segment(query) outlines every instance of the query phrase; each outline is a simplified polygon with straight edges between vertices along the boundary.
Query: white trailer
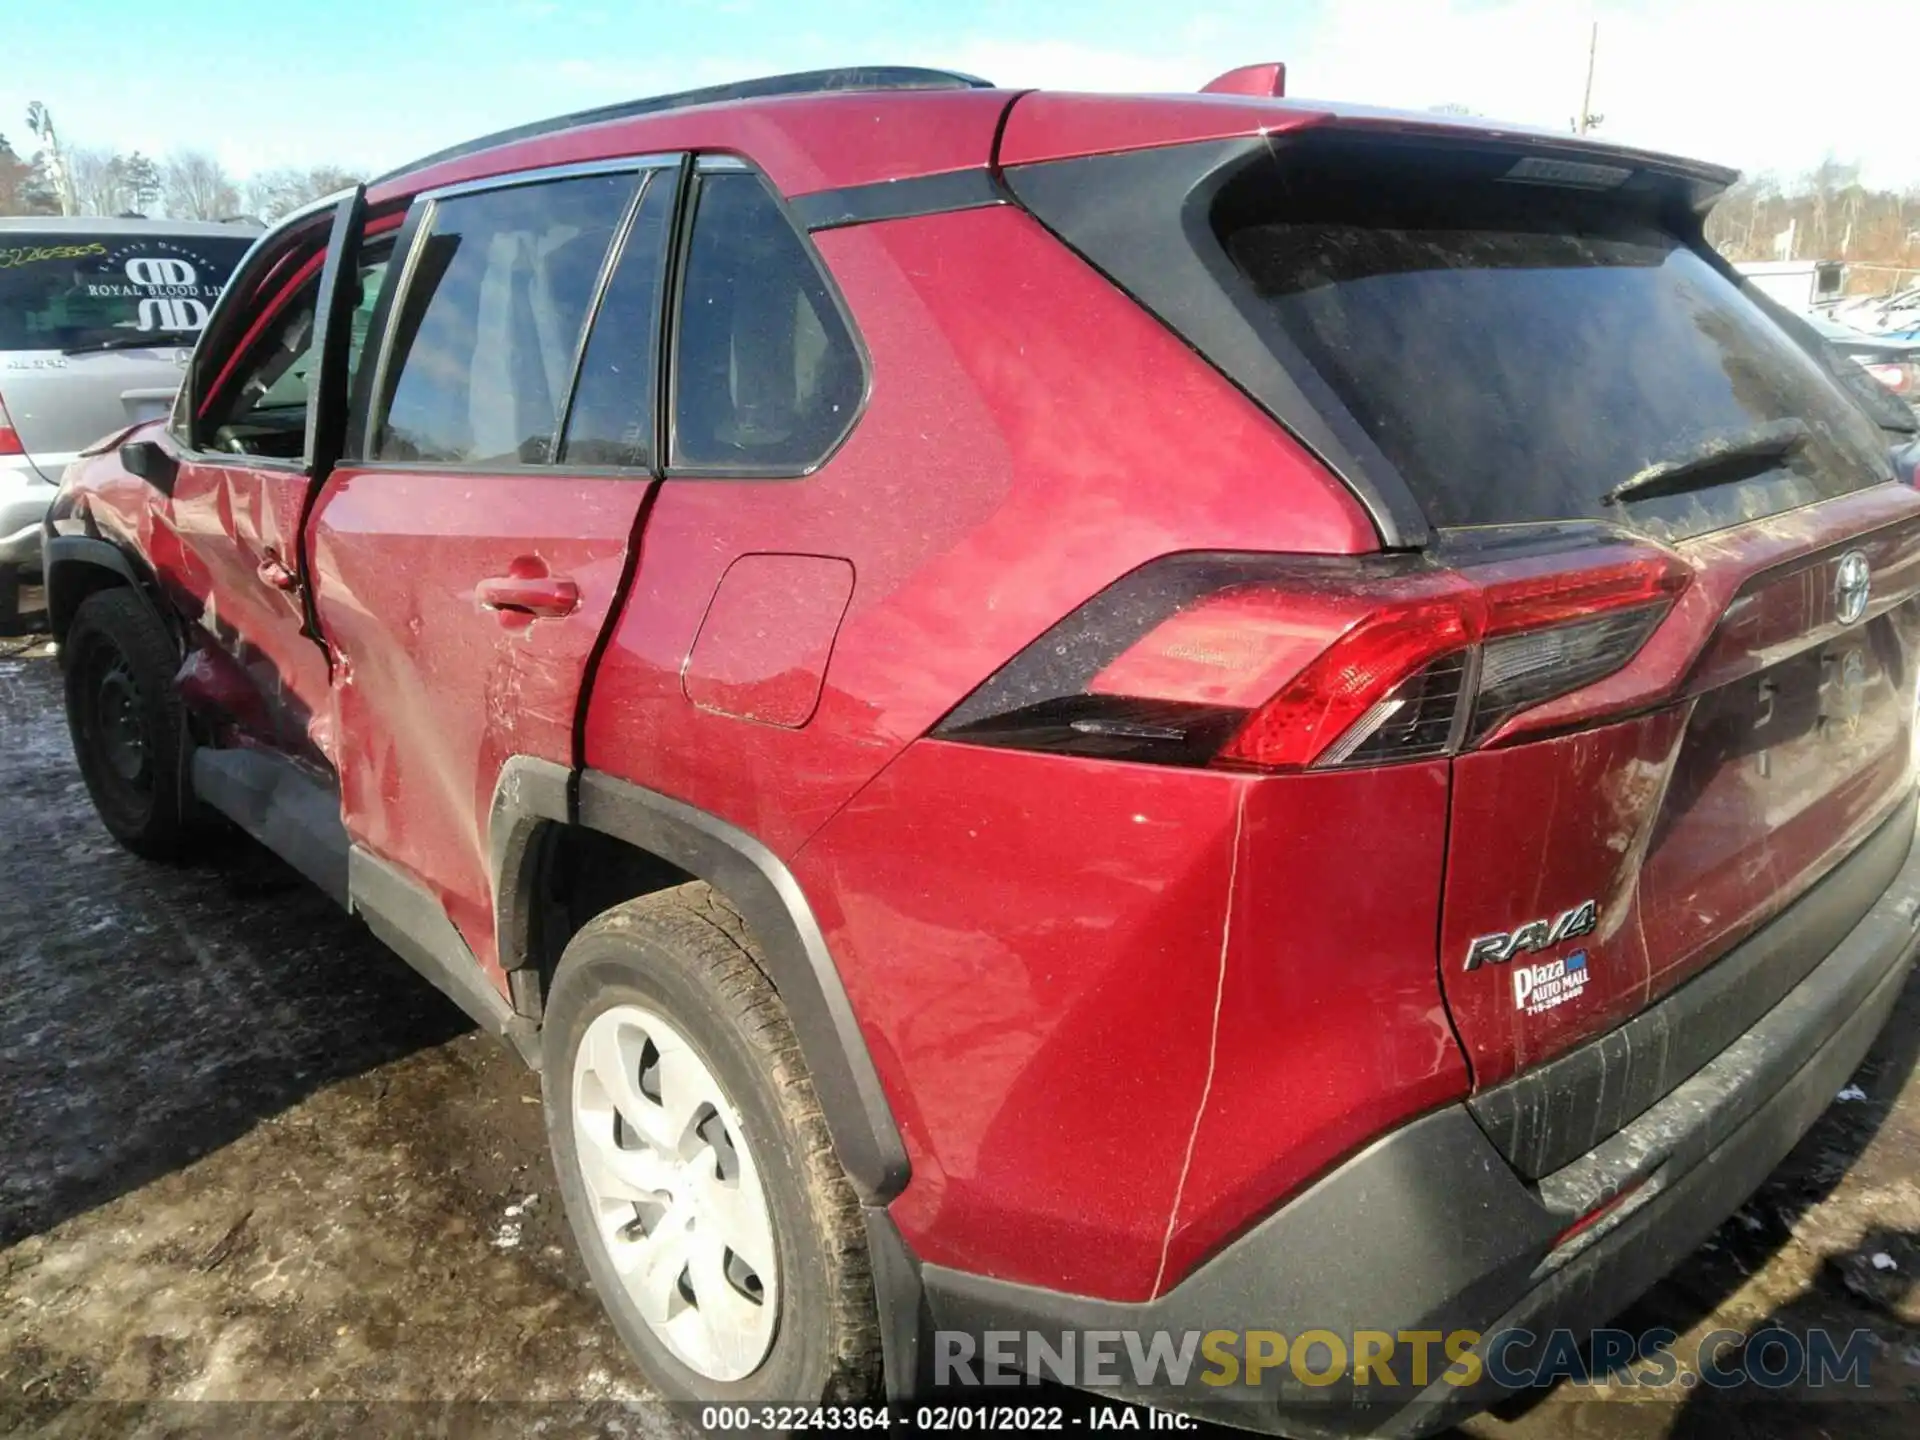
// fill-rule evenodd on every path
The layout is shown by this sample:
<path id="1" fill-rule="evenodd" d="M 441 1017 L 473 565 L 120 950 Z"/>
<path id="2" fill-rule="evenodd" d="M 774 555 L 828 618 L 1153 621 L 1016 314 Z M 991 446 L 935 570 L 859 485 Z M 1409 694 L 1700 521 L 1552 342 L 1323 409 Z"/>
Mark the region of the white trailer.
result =
<path id="1" fill-rule="evenodd" d="M 1805 314 L 1830 305 L 1841 298 L 1846 272 L 1845 262 L 1832 260 L 1793 260 L 1782 261 L 1735 262 L 1735 267 L 1754 287 L 1791 310 Z"/>

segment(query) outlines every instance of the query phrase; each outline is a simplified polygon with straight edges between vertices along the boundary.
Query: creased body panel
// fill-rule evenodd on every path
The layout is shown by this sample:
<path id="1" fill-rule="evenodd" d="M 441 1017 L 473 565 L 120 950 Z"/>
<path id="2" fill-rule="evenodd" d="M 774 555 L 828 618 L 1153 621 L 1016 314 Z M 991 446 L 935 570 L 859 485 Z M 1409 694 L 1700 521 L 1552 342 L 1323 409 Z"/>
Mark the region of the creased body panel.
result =
<path id="1" fill-rule="evenodd" d="M 491 968 L 496 958 L 487 819 L 503 762 L 515 754 L 574 766 L 574 721 L 589 655 L 614 602 L 628 544 L 648 482 L 527 475 L 340 470 L 330 479 L 316 512 L 311 550 L 321 622 L 338 656 L 332 697 L 343 753 L 341 802 L 352 841 L 413 876 L 440 900 L 476 957 Z M 484 608 L 476 593 L 482 582 L 536 565 L 578 586 L 578 606 L 568 615 L 537 618 Z"/>
<path id="2" fill-rule="evenodd" d="M 1431 960 L 1447 795 L 1444 765 L 1272 780 L 920 742 L 801 851 L 795 871 L 811 895 L 910 1150 L 915 1178 L 893 1212 L 919 1256 L 943 1265 L 1076 1293 L 1137 1300 L 1173 1284 L 1199 1259 L 1377 1132 L 1465 1092 L 1465 1070 L 1442 1009 Z"/>
<path id="3" fill-rule="evenodd" d="M 1449 1000 L 1480 1085 L 1493 1084 L 1621 1023 L 1716 960 L 1846 858 L 1912 789 L 1916 658 L 1920 656 L 1920 534 L 1910 493 L 1888 486 L 1702 538 L 1679 548 L 1699 578 L 1640 657 L 1594 690 L 1659 697 L 1647 714 L 1611 725 L 1493 748 L 1457 760 L 1441 961 Z M 1848 581 L 1859 571 L 1870 593 L 1848 615 Z M 1560 927 L 1560 918 L 1592 903 L 1592 926 Z M 1550 704 L 1506 732 L 1553 723 Z"/>

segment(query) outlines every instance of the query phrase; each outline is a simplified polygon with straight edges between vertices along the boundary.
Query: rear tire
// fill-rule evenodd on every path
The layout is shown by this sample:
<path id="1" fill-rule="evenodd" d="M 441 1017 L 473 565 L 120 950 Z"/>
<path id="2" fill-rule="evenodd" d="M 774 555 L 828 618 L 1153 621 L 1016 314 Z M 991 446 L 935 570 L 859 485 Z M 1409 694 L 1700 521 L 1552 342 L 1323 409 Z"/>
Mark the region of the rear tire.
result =
<path id="1" fill-rule="evenodd" d="M 129 588 L 115 587 L 89 595 L 77 610 L 62 649 L 68 721 L 76 758 L 93 802 L 108 830 L 127 848 L 149 859 L 172 861 L 187 858 L 195 834 L 185 788 L 189 745 L 185 715 L 174 682 L 179 660 L 173 639 L 145 599 Z"/>
<path id="2" fill-rule="evenodd" d="M 616 1329 L 657 1389 L 669 1399 L 727 1404 L 810 1404 L 871 1399 L 880 1387 L 880 1338 L 858 1198 L 840 1167 L 785 1007 L 757 963 L 740 917 L 703 882 L 629 901 L 589 922 L 567 946 L 547 998 L 542 1040 L 545 1116 L 565 1208 L 587 1269 Z"/>

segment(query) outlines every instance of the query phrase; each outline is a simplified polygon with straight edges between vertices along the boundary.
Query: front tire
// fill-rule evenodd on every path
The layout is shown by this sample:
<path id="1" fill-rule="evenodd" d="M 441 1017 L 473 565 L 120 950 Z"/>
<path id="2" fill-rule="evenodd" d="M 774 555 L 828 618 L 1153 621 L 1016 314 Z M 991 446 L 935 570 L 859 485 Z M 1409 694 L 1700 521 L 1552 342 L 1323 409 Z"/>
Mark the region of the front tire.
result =
<path id="1" fill-rule="evenodd" d="M 732 1404 L 809 1404 L 870 1399 L 880 1388 L 879 1330 L 858 1202 L 837 1159 L 785 1008 L 755 959 L 739 919 L 706 884 L 689 884 L 621 905 L 588 923 L 567 946 L 547 999 L 542 1058 L 546 1121 L 565 1209 L 590 1276 L 617 1330 L 657 1389 L 670 1399 Z"/>
<path id="2" fill-rule="evenodd" d="M 76 758 L 94 805 L 109 831 L 127 848 L 151 860 L 183 860 L 194 846 L 185 790 L 188 733 L 184 711 L 174 684 L 178 657 L 172 637 L 142 596 L 121 586 L 93 593 L 80 604 L 62 647 L 67 715 Z"/>

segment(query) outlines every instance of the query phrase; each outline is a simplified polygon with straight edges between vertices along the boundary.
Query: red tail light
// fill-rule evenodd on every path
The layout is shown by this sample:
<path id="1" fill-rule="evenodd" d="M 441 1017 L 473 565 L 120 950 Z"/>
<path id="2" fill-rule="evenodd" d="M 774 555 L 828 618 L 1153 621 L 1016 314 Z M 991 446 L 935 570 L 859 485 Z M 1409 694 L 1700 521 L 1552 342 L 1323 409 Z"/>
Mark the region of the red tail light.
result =
<path id="1" fill-rule="evenodd" d="M 935 733 L 972 742 L 1177 764 L 1284 770 L 1381 763 L 1450 754 L 1485 740 L 1522 711 L 1613 674 L 1636 654 L 1692 575 L 1678 557 L 1650 545 L 1614 543 L 1453 569 L 1410 558 L 1358 561 L 1235 555 L 1174 555 L 1125 577 L 1033 643 L 950 714 Z"/>
<path id="2" fill-rule="evenodd" d="M 1863 366 L 1867 374 L 1897 395 L 1905 398 L 1920 392 L 1920 386 L 1916 386 L 1916 376 L 1920 374 L 1920 366 L 1901 363 L 1870 363 Z"/>
<path id="3" fill-rule="evenodd" d="M 0 456 L 18 456 L 26 454 L 24 446 L 9 416 L 4 403 L 4 399 L 0 397 Z"/>

